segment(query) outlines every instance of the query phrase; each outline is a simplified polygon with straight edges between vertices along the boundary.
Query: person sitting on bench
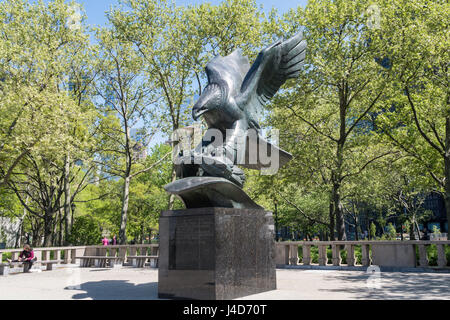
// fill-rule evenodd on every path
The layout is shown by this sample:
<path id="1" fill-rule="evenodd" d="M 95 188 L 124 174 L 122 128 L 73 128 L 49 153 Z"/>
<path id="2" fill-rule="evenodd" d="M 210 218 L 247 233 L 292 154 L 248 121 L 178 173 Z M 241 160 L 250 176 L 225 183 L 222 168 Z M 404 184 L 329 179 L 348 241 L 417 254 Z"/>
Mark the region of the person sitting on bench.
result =
<path id="1" fill-rule="evenodd" d="M 24 250 L 20 253 L 19 258 L 18 260 L 14 260 L 8 259 L 6 260 L 10 263 L 15 262 L 21 262 L 24 264 L 25 268 L 24 267 L 25 272 L 28 272 L 31 268 L 33 264 L 37 259 L 34 255 L 34 252 L 30 245 L 26 244 L 24 246 Z"/>

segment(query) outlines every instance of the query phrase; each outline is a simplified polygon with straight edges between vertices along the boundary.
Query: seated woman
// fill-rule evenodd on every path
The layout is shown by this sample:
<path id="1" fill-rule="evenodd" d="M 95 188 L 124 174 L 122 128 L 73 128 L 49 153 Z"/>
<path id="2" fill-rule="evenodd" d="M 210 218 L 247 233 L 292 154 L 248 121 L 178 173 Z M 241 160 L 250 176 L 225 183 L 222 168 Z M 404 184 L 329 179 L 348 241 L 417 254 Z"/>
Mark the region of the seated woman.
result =
<path id="1" fill-rule="evenodd" d="M 10 263 L 15 262 L 20 262 L 24 263 L 24 272 L 29 272 L 33 264 L 37 259 L 34 255 L 34 252 L 30 245 L 26 244 L 24 247 L 24 250 L 20 253 L 19 258 L 18 260 L 14 260 L 8 259 L 6 260 Z"/>

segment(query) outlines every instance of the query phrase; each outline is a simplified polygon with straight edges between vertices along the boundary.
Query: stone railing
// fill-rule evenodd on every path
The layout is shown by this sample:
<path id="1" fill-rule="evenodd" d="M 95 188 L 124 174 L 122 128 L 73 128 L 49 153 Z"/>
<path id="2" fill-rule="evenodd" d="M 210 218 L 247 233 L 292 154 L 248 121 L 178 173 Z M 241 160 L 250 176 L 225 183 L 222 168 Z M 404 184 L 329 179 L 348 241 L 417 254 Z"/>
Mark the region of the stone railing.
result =
<path id="1" fill-rule="evenodd" d="M 353 267 L 358 265 L 355 253 L 356 247 L 361 247 L 361 265 L 366 267 L 373 265 L 384 267 L 402 267 L 409 268 L 424 267 L 429 268 L 429 258 L 427 254 L 427 247 L 431 245 L 436 245 L 437 249 L 437 267 L 442 268 L 447 268 L 446 247 L 450 245 L 450 241 L 307 241 L 289 242 L 276 242 L 275 258 L 277 266 L 294 265 L 312 266 L 311 247 L 318 247 L 318 266 L 325 266 L 329 265 Z M 347 265 L 342 265 L 341 250 L 345 250 L 347 255 Z M 328 248 L 331 248 L 332 257 L 330 262 L 327 254 Z M 299 248 L 301 246 L 302 258 L 299 260 Z M 418 252 L 418 259 L 416 252 Z"/>
<path id="2" fill-rule="evenodd" d="M 140 244 L 136 245 L 130 245 L 86 246 L 55 247 L 39 248 L 33 248 L 34 253 L 38 261 L 61 260 L 60 264 L 77 264 L 76 258 L 84 255 L 87 248 L 92 252 L 103 251 L 106 249 L 107 256 L 117 256 L 121 251 L 121 254 L 125 253 L 124 257 L 140 255 L 146 255 L 150 249 L 150 254 L 156 255 L 157 253 L 158 244 Z M 3 255 L 6 253 L 11 253 L 11 259 L 15 261 L 23 250 L 21 247 L 20 249 L 5 249 L 0 250 L 0 264 L 4 259 Z"/>
<path id="3" fill-rule="evenodd" d="M 76 263 L 74 258 L 80 253 L 82 254 L 87 246 L 72 246 L 70 247 L 57 247 L 37 248 L 33 248 L 34 254 L 38 261 L 59 260 L 63 260 L 62 263 L 67 264 L 72 263 Z M 14 260 L 18 259 L 19 255 L 23 251 L 23 247 L 19 249 L 8 249 L 0 250 L 0 262 L 4 260 L 3 255 L 6 253 L 11 253 L 11 259 Z M 60 257 L 64 257 L 63 259 Z"/>

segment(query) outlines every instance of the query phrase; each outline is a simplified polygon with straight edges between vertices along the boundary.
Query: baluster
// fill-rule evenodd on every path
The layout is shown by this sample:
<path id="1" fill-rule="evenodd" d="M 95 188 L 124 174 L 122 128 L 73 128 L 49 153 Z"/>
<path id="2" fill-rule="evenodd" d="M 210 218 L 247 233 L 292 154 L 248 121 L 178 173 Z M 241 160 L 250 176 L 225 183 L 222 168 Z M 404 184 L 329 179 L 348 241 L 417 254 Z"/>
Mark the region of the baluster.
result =
<path id="1" fill-rule="evenodd" d="M 424 245 L 418 245 L 419 253 L 419 263 L 421 267 L 425 267 L 429 265 L 429 259 L 428 261 L 426 246 Z"/>
<path id="2" fill-rule="evenodd" d="M 326 266 L 328 262 L 327 251 L 327 245 L 320 245 L 318 246 L 319 252 L 319 257 L 318 261 L 320 266 Z"/>
<path id="3" fill-rule="evenodd" d="M 311 263 L 311 245 L 304 245 L 302 246 L 302 250 L 303 260 L 302 258 L 303 265 L 310 265 Z"/>
<path id="4" fill-rule="evenodd" d="M 55 259 L 58 261 L 57 264 L 61 264 L 60 259 L 61 261 L 61 250 L 56 250 L 55 255 Z"/>
<path id="5" fill-rule="evenodd" d="M 37 260 L 38 261 L 42 261 L 42 251 L 38 250 L 34 251 L 35 256 Z"/>
<path id="6" fill-rule="evenodd" d="M 355 246 L 351 244 L 347 245 L 346 244 L 347 254 L 347 265 L 350 266 L 354 266 L 356 265 L 355 250 Z"/>
<path id="7" fill-rule="evenodd" d="M 73 250 L 70 250 L 71 263 L 74 264 L 76 264 L 76 252 L 77 250 L 75 249 L 71 249 Z"/>
<path id="8" fill-rule="evenodd" d="M 298 245 L 290 245 L 290 255 L 289 264 L 292 265 L 297 265 L 298 263 Z"/>
<path id="9" fill-rule="evenodd" d="M 129 249 L 129 256 L 136 256 L 137 254 L 137 248 L 135 246 L 131 246 Z"/>
<path id="10" fill-rule="evenodd" d="M 49 259 L 49 251 L 45 250 L 42 251 L 42 255 L 41 257 L 42 261 L 48 261 Z"/>
<path id="11" fill-rule="evenodd" d="M 11 255 L 11 260 L 17 260 L 18 256 L 18 252 L 12 252 Z"/>
<path id="12" fill-rule="evenodd" d="M 2 263 L 3 259 L 3 254 L 4 253 L 0 252 L 0 263 Z"/>
<path id="13" fill-rule="evenodd" d="M 332 245 L 332 256 L 333 266 L 340 266 L 342 261 L 340 253 L 340 245 Z"/>
<path id="14" fill-rule="evenodd" d="M 64 251 L 64 262 L 62 263 L 67 264 L 69 263 L 69 253 L 70 251 L 66 249 Z"/>
<path id="15" fill-rule="evenodd" d="M 284 256 L 284 263 L 282 264 L 286 265 L 289 265 L 289 255 L 290 249 L 289 245 L 282 245 L 284 253 L 283 258 Z"/>
<path id="16" fill-rule="evenodd" d="M 370 266 L 371 264 L 371 260 L 370 256 L 369 245 L 362 244 L 364 245 L 361 246 L 362 250 L 362 265 L 365 266 Z"/>
<path id="17" fill-rule="evenodd" d="M 438 262 L 438 266 L 442 268 L 447 266 L 447 262 L 445 250 L 445 248 L 444 244 L 437 244 Z"/>

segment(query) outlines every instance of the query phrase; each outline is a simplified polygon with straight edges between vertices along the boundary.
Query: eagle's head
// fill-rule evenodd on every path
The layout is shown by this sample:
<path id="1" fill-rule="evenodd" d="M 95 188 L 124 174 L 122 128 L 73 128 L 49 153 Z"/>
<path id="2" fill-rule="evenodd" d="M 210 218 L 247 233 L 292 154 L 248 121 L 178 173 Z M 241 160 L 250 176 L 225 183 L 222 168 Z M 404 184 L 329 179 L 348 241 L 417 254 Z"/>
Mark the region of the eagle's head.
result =
<path id="1" fill-rule="evenodd" d="M 243 56 L 240 50 L 236 50 L 232 53 L 225 57 L 218 56 L 213 59 L 207 64 L 206 69 L 208 80 L 208 84 L 197 102 L 193 108 L 193 116 L 194 120 L 199 120 L 197 119 L 204 114 L 206 118 L 209 112 L 214 111 L 218 111 L 226 113 L 229 110 L 226 106 L 230 104 L 230 100 L 238 94 L 245 76 L 250 68 L 250 65 L 247 58 Z"/>

